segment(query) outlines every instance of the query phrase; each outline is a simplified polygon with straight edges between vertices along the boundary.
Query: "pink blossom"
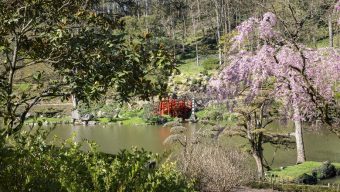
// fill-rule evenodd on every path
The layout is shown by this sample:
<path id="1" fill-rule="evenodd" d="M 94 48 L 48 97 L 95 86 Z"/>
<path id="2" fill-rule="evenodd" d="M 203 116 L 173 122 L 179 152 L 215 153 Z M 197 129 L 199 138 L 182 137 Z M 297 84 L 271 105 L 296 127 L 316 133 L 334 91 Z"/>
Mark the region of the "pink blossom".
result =
<path id="1" fill-rule="evenodd" d="M 238 38 L 234 39 L 234 43 L 241 45 L 244 41 L 244 37 L 256 30 L 264 32 L 257 38 L 264 39 L 275 38 L 260 45 L 256 51 L 242 50 L 235 54 L 230 56 L 230 65 L 222 69 L 220 73 L 210 81 L 210 90 L 216 93 L 221 98 L 235 98 L 245 87 L 248 88 L 247 95 L 245 102 L 253 102 L 261 93 L 262 87 L 270 82 L 274 84 L 270 90 L 272 97 L 284 103 L 288 110 L 292 105 L 299 107 L 300 113 L 292 116 L 295 119 L 311 119 L 317 117 L 319 113 L 318 108 L 319 103 L 330 104 L 334 101 L 334 87 L 340 80 L 340 51 L 333 48 L 311 49 L 298 44 L 300 50 L 296 50 L 296 46 L 288 43 L 278 46 L 275 42 L 278 38 L 280 41 L 285 37 L 281 37 L 273 28 L 277 22 L 274 14 L 270 13 L 266 13 L 260 23 L 252 17 L 250 21 L 246 21 L 239 27 L 240 33 Z"/>
<path id="2" fill-rule="evenodd" d="M 256 18 L 252 17 L 247 20 L 241 23 L 237 28 L 239 34 L 233 38 L 233 41 L 234 43 L 232 47 L 233 47 L 233 49 L 240 45 L 243 42 L 247 39 L 254 30 L 256 25 L 258 22 L 258 20 Z"/>
<path id="3" fill-rule="evenodd" d="M 335 9 L 338 11 L 340 11 L 340 0 L 339 0 L 335 6 Z"/>
<path id="4" fill-rule="evenodd" d="M 235 48 L 240 47 L 241 44 L 247 40 L 250 40 L 251 37 L 256 37 L 256 34 L 261 39 L 265 41 L 269 41 L 273 39 L 278 37 L 278 34 L 274 29 L 277 23 L 277 18 L 274 13 L 269 12 L 264 14 L 262 20 L 252 17 L 249 19 L 243 22 L 237 27 L 238 35 L 233 38 L 233 42 L 232 49 L 237 49 Z"/>
<path id="5" fill-rule="evenodd" d="M 260 23 L 259 28 L 260 34 L 260 38 L 265 39 L 270 39 L 274 37 L 275 35 L 274 29 L 273 28 L 276 24 L 277 23 L 277 19 L 274 13 L 268 12 L 263 15 L 263 18 L 261 22 Z"/>

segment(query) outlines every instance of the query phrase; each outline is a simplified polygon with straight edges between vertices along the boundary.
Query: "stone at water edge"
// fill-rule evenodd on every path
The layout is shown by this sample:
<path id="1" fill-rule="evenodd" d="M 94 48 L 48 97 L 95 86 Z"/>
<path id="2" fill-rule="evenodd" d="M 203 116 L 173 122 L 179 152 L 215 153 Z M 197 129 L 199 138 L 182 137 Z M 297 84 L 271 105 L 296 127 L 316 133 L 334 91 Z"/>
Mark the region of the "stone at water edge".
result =
<path id="1" fill-rule="evenodd" d="M 89 121 L 95 117 L 91 114 L 86 114 L 82 116 L 81 119 L 83 121 Z"/>
<path id="2" fill-rule="evenodd" d="M 71 114 L 71 118 L 75 120 L 79 120 L 80 119 L 80 115 L 78 111 L 79 110 L 72 110 Z"/>

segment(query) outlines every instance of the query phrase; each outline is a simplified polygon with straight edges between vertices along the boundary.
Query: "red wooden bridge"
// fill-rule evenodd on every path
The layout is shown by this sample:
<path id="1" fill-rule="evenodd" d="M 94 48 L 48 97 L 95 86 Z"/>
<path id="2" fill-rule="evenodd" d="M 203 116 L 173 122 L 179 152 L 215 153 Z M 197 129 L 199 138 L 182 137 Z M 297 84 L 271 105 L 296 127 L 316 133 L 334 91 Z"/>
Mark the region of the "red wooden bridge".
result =
<path id="1" fill-rule="evenodd" d="M 159 103 L 156 114 L 157 113 L 159 115 L 169 115 L 172 117 L 176 117 L 186 119 L 190 118 L 192 106 L 192 102 L 191 100 L 183 99 L 177 99 L 165 98 L 167 99 L 162 99 Z"/>

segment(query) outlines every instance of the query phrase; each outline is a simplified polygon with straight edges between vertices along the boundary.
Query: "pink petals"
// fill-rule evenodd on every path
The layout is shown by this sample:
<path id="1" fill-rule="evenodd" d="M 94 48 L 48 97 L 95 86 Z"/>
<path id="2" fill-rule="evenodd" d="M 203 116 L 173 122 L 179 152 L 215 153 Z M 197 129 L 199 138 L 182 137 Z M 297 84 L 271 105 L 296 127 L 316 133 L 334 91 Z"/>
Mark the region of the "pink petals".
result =
<path id="1" fill-rule="evenodd" d="M 338 50 L 332 48 L 322 49 L 310 49 L 298 44 L 299 50 L 294 46 L 288 43 L 278 46 L 275 42 L 281 41 L 282 38 L 274 28 L 277 22 L 276 16 L 272 13 L 266 13 L 260 22 L 255 18 L 251 18 L 243 23 L 238 27 L 239 35 L 233 39 L 234 46 L 241 46 L 252 33 L 258 32 L 260 34 L 256 37 L 265 41 L 259 45 L 255 51 L 243 49 L 236 54 L 229 57 L 230 65 L 226 67 L 214 78 L 210 82 L 210 89 L 219 95 L 221 99 L 230 98 L 235 98 L 244 88 L 248 89 L 246 102 L 252 102 L 261 92 L 262 88 L 270 82 L 274 85 L 269 90 L 272 97 L 285 103 L 288 108 L 293 104 L 298 105 L 301 112 L 299 116 L 291 117 L 295 119 L 308 119 L 318 116 L 318 111 L 317 106 L 319 102 L 332 103 L 334 98 L 334 90 L 335 86 L 340 80 L 340 54 Z M 340 10 L 340 0 L 337 5 L 337 9 Z"/>

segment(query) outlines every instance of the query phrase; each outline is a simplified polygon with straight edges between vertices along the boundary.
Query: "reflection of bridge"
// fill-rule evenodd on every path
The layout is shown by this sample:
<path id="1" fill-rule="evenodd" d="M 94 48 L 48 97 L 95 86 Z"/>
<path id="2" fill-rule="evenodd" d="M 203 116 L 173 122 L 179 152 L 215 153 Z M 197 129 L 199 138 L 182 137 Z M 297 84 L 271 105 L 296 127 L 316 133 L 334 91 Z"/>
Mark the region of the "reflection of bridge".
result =
<path id="1" fill-rule="evenodd" d="M 156 113 L 160 115 L 169 115 L 172 117 L 177 117 L 185 119 L 187 119 L 190 117 L 192 108 L 192 102 L 191 100 L 181 99 L 174 99 L 168 98 L 166 99 L 162 99 L 159 103 Z"/>

